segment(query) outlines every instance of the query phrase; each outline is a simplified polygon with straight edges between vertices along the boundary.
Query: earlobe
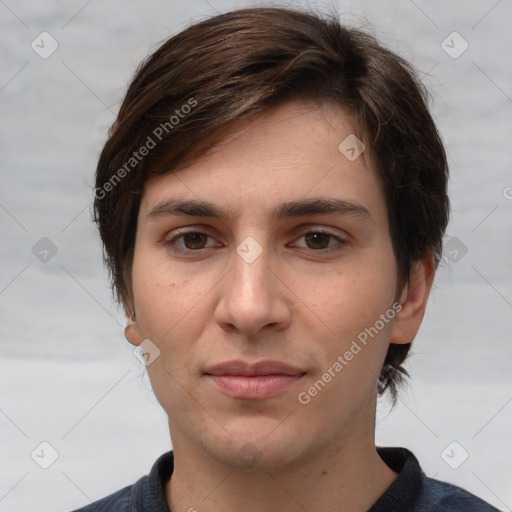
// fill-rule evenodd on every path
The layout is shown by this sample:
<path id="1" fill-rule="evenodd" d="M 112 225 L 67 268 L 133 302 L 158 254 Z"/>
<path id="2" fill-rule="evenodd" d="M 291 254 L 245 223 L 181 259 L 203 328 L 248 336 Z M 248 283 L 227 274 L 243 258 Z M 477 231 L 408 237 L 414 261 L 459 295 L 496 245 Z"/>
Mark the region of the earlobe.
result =
<path id="1" fill-rule="evenodd" d="M 131 322 L 125 327 L 124 334 L 128 342 L 135 346 L 139 346 L 142 340 L 140 334 L 137 322 L 133 321 L 129 321 Z"/>
<path id="2" fill-rule="evenodd" d="M 409 280 L 402 292 L 400 299 L 401 309 L 396 316 L 394 324 L 391 333 L 391 343 L 398 344 L 406 344 L 412 342 L 418 331 L 423 319 L 435 272 L 435 265 L 433 253 L 429 252 L 423 259 L 419 260 L 415 263 L 410 275 Z"/>

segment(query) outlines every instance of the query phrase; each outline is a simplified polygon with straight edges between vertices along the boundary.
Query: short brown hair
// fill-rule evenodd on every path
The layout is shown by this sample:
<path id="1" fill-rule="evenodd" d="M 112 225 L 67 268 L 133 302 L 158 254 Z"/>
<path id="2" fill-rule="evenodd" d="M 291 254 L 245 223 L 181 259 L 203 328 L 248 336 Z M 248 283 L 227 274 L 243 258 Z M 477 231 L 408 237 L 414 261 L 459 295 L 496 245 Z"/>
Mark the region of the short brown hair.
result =
<path id="1" fill-rule="evenodd" d="M 336 16 L 281 8 L 253 8 L 224 13 L 193 25 L 169 39 L 141 63 L 134 76 L 100 156 L 97 168 L 94 213 L 104 247 L 104 257 L 117 298 L 129 316 L 134 317 L 131 274 L 137 217 L 144 184 L 150 176 L 180 170 L 203 154 L 219 140 L 221 129 L 288 99 L 301 98 L 319 103 L 334 102 L 351 114 L 361 134 L 368 142 L 386 198 L 392 243 L 396 257 L 400 286 L 406 284 L 412 264 L 431 250 L 437 266 L 441 256 L 443 235 L 448 221 L 449 205 L 447 194 L 448 167 L 442 142 L 427 106 L 428 94 L 414 70 L 405 60 L 379 44 L 371 34 L 341 24 Z M 402 366 L 411 345 L 391 344 L 379 380 L 379 394 L 389 389 L 395 399 L 398 384 L 407 373 Z"/>

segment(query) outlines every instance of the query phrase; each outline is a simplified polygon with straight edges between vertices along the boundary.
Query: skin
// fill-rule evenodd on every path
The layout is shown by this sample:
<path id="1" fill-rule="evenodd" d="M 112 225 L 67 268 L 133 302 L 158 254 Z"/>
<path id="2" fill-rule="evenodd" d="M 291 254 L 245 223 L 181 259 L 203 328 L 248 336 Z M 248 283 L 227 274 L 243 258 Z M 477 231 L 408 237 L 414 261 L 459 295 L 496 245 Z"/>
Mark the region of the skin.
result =
<path id="1" fill-rule="evenodd" d="M 132 275 L 135 319 L 126 329 L 126 338 L 135 346 L 148 338 L 161 352 L 147 368 L 154 392 L 167 414 L 175 457 L 175 470 L 165 489 L 171 511 L 257 511 L 280 510 L 367 511 L 398 476 L 377 455 L 374 438 L 377 380 L 389 343 L 411 343 L 421 323 L 435 270 L 431 253 L 415 264 L 408 285 L 397 291 L 397 269 L 389 232 L 386 203 L 371 161 L 370 146 L 352 162 L 337 147 L 354 130 L 349 115 L 334 105 L 316 106 L 292 99 L 250 121 L 239 122 L 228 129 L 226 141 L 185 170 L 156 177 L 146 183 L 139 212 Z M 304 375 L 275 397 L 262 400 L 243 400 L 224 395 L 204 373 L 209 366 L 233 359 L 255 362 L 265 359 L 279 360 L 303 370 Z M 371 326 L 399 300 L 402 309 L 305 405 L 298 401 L 298 394 L 309 389 L 365 329 Z M 337 198 L 364 207 L 370 215 L 347 212 L 311 214 L 277 220 L 271 212 L 283 202 L 317 198 Z M 170 199 L 208 200 L 227 213 L 222 219 L 168 213 L 149 215 L 156 206 Z M 249 236 L 255 239 L 263 252 L 249 264 L 235 250 Z M 196 238 L 178 237 L 179 227 L 205 234 Z M 320 230 L 329 233 L 312 239 L 304 235 Z"/>

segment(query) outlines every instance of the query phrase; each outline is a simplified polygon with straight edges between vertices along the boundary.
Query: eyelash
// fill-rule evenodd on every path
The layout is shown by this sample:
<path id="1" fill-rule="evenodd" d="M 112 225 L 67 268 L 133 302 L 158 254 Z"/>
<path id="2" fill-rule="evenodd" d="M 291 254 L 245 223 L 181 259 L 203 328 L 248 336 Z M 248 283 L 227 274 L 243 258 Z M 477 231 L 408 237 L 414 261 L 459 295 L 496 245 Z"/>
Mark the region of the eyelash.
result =
<path id="1" fill-rule="evenodd" d="M 165 245 L 173 250 L 173 251 L 181 253 L 186 253 L 190 254 L 195 252 L 198 253 L 203 250 L 211 248 L 209 247 L 203 247 L 199 249 L 193 249 L 181 248 L 177 246 L 176 241 L 183 238 L 184 236 L 192 234 L 197 234 L 206 236 L 212 238 L 211 236 L 203 232 L 195 230 L 188 230 L 180 232 L 173 237 L 165 240 Z M 327 231 L 320 229 L 315 229 L 303 233 L 297 240 L 311 234 L 321 234 L 329 236 L 330 240 L 334 239 L 338 242 L 337 246 L 319 249 L 314 249 L 306 247 L 301 248 L 317 253 L 329 254 L 334 251 L 341 249 L 347 242 L 339 237 Z"/>

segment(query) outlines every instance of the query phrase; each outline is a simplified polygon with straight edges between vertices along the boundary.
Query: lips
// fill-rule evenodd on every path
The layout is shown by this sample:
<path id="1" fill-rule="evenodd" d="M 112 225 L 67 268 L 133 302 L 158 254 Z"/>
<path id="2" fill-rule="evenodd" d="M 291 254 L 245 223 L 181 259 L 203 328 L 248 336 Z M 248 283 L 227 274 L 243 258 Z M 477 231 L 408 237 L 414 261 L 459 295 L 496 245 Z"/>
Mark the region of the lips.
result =
<path id="1" fill-rule="evenodd" d="M 220 391 L 232 398 L 250 400 L 272 398 L 302 378 L 305 372 L 279 361 L 266 360 L 251 364 L 238 360 L 233 360 L 216 365 L 206 370 L 205 375 L 216 387 Z"/>
<path id="2" fill-rule="evenodd" d="M 250 377 L 254 376 L 275 375 L 277 374 L 293 376 L 302 375 L 304 372 L 291 366 L 279 361 L 267 360 L 261 361 L 252 365 L 240 360 L 234 360 L 232 361 L 225 362 L 212 367 L 205 372 L 210 375 L 231 375 L 246 376 Z"/>

